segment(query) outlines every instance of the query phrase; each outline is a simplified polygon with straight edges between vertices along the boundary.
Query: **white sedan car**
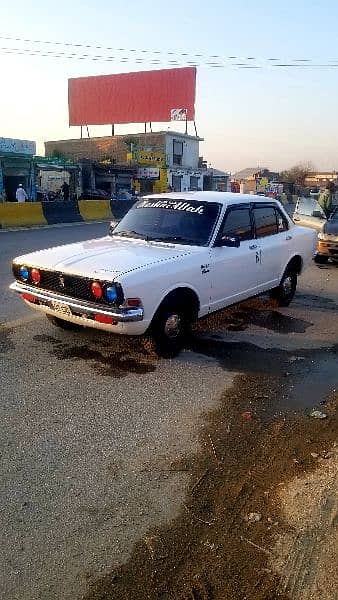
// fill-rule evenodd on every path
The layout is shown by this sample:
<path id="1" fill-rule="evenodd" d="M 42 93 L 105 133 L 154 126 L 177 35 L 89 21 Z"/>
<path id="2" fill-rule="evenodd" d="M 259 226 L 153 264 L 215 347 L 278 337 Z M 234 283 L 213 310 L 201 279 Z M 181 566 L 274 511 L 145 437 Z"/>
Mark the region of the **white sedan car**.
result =
<path id="1" fill-rule="evenodd" d="M 182 347 L 188 330 L 193 321 L 208 314 L 268 290 L 284 306 L 288 305 L 295 294 L 298 276 L 313 257 L 316 243 L 316 233 L 310 229 L 296 226 L 278 201 L 258 196 L 216 192 L 188 192 L 147 196 L 139 200 L 117 225 L 111 225 L 109 234 L 105 237 L 39 251 L 17 258 L 13 262 L 14 283 L 10 286 L 33 308 L 44 313 L 55 325 L 67 329 L 81 326 L 98 328 L 114 333 L 130 335 L 152 334 L 159 355 L 170 357 L 176 355 Z"/>

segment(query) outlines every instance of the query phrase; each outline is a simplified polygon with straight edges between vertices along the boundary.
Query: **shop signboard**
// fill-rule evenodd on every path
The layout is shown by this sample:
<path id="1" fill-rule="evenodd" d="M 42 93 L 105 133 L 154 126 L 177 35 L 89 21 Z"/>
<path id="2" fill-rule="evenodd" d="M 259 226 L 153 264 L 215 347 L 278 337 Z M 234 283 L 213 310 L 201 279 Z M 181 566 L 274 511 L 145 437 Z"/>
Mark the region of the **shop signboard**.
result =
<path id="1" fill-rule="evenodd" d="M 148 151 L 142 150 L 138 152 L 137 153 L 137 160 L 139 164 L 150 165 L 154 163 L 163 166 L 165 165 L 165 155 L 163 152 L 153 151 Z"/>
<path id="2" fill-rule="evenodd" d="M 33 156 L 36 152 L 36 144 L 34 141 L 14 139 L 10 138 L 4 138 L 0 137 L 0 153 L 9 154 L 15 154 L 26 155 Z"/>
<path id="3" fill-rule="evenodd" d="M 142 167 L 144 168 L 139 168 L 137 172 L 137 179 L 158 179 L 160 175 L 160 169 L 157 167 Z"/>

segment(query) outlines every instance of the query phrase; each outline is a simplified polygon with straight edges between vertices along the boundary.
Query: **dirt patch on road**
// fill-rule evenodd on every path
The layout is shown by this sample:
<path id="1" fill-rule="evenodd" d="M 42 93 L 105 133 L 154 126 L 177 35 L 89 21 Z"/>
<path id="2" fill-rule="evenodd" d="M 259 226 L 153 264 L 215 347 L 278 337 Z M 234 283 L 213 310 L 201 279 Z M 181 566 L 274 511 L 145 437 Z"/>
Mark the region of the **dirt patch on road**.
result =
<path id="1" fill-rule="evenodd" d="M 334 583 L 325 582 L 325 569 L 334 562 L 334 555 L 320 551 L 320 544 L 331 547 L 336 532 L 337 516 L 334 502 L 336 446 L 338 439 L 337 394 L 333 393 L 322 406 L 318 398 L 318 409 L 324 411 L 326 417 L 322 419 L 301 415 L 266 419 L 271 407 L 285 394 L 290 384 L 288 378 L 272 375 L 248 374 L 238 376 L 234 386 L 222 399 L 219 409 L 206 417 L 207 422 L 201 435 L 201 454 L 185 460 L 185 467 L 191 471 L 191 483 L 181 515 L 167 528 L 155 529 L 136 545 L 128 562 L 90 585 L 84 600 L 257 600 L 289 599 L 294 600 L 334 600 Z M 310 491 L 316 480 L 323 482 L 320 493 Z M 182 463 L 172 464 L 173 469 L 182 469 Z M 310 535 L 322 541 L 311 544 Z M 336 576 L 337 568 L 328 570 L 332 577 Z"/>

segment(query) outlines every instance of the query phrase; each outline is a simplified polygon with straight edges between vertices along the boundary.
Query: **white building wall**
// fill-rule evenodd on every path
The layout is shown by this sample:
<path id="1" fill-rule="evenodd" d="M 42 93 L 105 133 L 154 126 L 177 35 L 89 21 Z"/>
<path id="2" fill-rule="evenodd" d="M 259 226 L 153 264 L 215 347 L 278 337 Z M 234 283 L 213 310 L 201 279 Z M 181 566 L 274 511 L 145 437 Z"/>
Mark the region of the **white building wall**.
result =
<path id="1" fill-rule="evenodd" d="M 179 142 L 183 142 L 183 148 L 182 167 L 197 169 L 199 160 L 199 138 L 193 139 L 195 138 L 188 136 L 183 135 L 185 134 L 166 133 L 166 137 L 165 142 L 167 163 L 169 168 L 176 167 L 173 163 L 173 144 L 174 140 Z"/>

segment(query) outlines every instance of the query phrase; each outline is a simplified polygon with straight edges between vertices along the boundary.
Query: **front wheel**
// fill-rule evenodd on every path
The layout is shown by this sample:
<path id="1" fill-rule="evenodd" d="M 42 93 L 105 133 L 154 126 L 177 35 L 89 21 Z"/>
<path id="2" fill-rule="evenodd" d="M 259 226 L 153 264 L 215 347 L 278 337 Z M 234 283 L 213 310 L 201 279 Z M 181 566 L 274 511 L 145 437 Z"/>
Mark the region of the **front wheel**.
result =
<path id="1" fill-rule="evenodd" d="M 167 358 L 173 358 L 178 355 L 184 346 L 186 340 L 190 330 L 190 321 L 186 313 L 179 304 L 170 306 L 169 304 L 159 308 L 153 320 L 151 330 L 156 352 L 160 357 Z"/>
<path id="2" fill-rule="evenodd" d="M 47 319 L 55 326 L 64 330 L 77 331 L 81 329 L 81 326 L 76 324 L 59 318 L 49 314 L 47 314 Z"/>
<path id="3" fill-rule="evenodd" d="M 294 297 L 296 291 L 297 285 L 297 272 L 291 269 L 287 269 L 284 274 L 278 287 L 277 287 L 270 291 L 270 296 L 277 300 L 279 306 L 286 307 L 290 304 Z"/>

